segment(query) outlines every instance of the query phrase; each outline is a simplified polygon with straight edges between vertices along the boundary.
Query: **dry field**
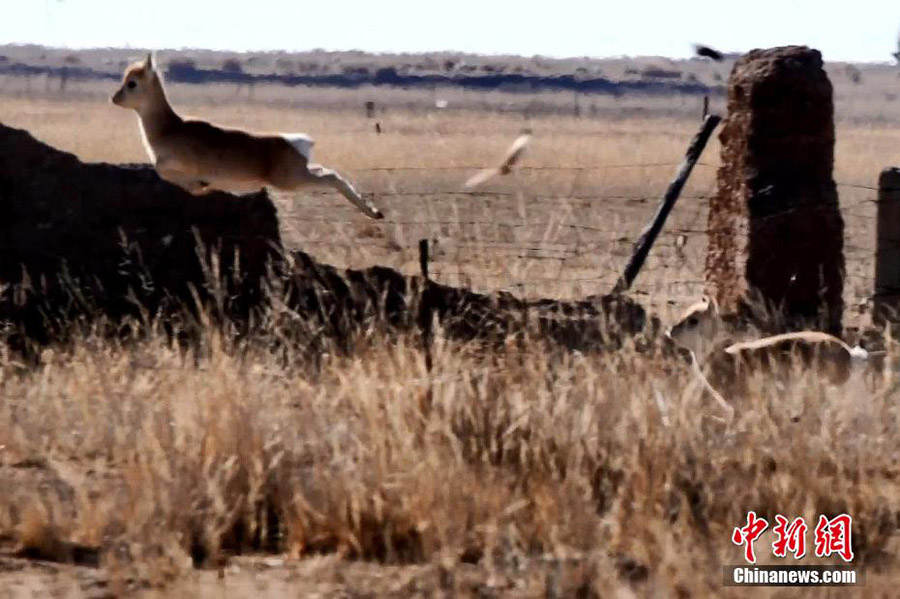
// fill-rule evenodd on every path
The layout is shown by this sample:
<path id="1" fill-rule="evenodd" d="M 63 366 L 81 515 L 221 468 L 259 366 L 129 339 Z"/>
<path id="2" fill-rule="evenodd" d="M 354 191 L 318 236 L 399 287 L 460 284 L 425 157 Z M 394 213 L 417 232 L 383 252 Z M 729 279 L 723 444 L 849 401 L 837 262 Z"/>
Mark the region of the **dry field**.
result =
<path id="1" fill-rule="evenodd" d="M 215 330 L 208 330 L 201 359 L 187 358 L 158 335 L 126 346 L 86 333 L 78 345 L 48 349 L 38 367 L 24 366 L 0 344 L 0 597 L 131 595 L 150 597 L 340 596 L 689 597 L 747 595 L 722 585 L 722 564 L 739 564 L 742 555 L 729 538 L 751 508 L 768 518 L 848 511 L 853 517 L 856 561 L 868 574 L 859 596 L 894 596 L 900 557 L 898 544 L 900 424 L 894 342 L 883 375 L 856 378 L 840 389 L 801 373 L 785 385 L 756 380 L 734 426 L 726 430 L 713 421 L 711 403 L 681 364 L 647 359 L 631 349 L 605 356 L 551 355 L 537 341 L 496 355 L 437 339 L 434 371 L 428 377 L 416 340 L 364 337 L 351 355 L 327 355 L 318 372 L 259 350 L 241 350 Z M 387 219 L 371 223 L 337 195 L 327 191 L 277 196 L 285 243 L 338 266 L 386 265 L 416 273 L 418 239 L 433 240 L 435 278 L 443 282 L 532 296 L 574 298 L 609 290 L 700 121 L 697 98 L 582 97 L 582 118 L 570 115 L 571 95 L 258 88 L 172 86 L 175 106 L 221 123 L 265 130 L 305 131 L 317 138 L 316 159 L 348 173 L 365 192 L 374 192 Z M 836 177 L 847 226 L 847 323 L 866 324 L 865 301 L 872 289 L 875 181 L 882 166 L 900 163 L 900 108 L 894 101 L 897 77 L 882 68 L 855 85 L 834 67 L 838 126 Z M 72 83 L 63 95 L 51 85 L 0 77 L 0 122 L 28 129 L 40 139 L 92 161 L 145 161 L 134 116 L 105 102 L 111 90 L 97 83 Z M 712 142 L 632 293 L 665 321 L 702 292 L 706 213 L 718 159 L 718 143 Z M 461 193 L 461 183 L 478 167 L 492 164 L 526 125 L 536 134 L 521 170 L 477 193 Z M 798 589 L 760 589 L 753 596 L 798 596 Z M 375 119 L 366 119 L 361 104 L 373 97 L 381 107 Z M 679 233 L 688 237 L 682 252 L 673 243 Z M 434 109 L 434 99 L 448 99 L 448 109 Z M 757 543 L 764 564 L 775 559 Z"/>

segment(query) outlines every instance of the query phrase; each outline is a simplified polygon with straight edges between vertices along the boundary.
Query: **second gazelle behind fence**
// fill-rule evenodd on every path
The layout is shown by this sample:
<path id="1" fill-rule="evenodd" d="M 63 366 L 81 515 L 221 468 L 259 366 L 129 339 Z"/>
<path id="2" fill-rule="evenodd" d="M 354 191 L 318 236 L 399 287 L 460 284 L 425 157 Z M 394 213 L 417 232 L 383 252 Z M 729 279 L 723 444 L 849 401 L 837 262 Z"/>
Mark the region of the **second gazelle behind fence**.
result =
<path id="1" fill-rule="evenodd" d="M 370 201 L 362 197 L 347 180 L 334 170 L 310 162 L 314 141 L 306 134 L 258 134 L 240 130 L 223 128 L 205 121 L 182 118 L 172 107 L 167 97 L 161 75 L 155 67 L 152 55 L 148 55 L 145 61 L 133 64 L 126 69 L 121 87 L 110 99 L 114 104 L 137 111 L 146 149 L 157 171 L 161 177 L 195 194 L 203 194 L 215 189 L 230 191 L 254 191 L 266 186 L 284 190 L 297 190 L 307 186 L 320 185 L 333 187 L 368 216 L 375 219 L 383 218 L 381 211 Z"/>
<path id="2" fill-rule="evenodd" d="M 764 336 L 748 327 L 737 318 L 733 320 L 720 315 L 717 303 L 711 297 L 704 297 L 701 301 L 691 306 L 678 323 L 671 327 L 666 334 L 676 345 L 689 352 L 693 368 L 704 386 L 729 415 L 734 411 L 724 397 L 743 395 L 748 377 L 756 373 L 778 378 L 790 375 L 796 367 L 815 371 L 833 384 L 843 384 L 849 377 L 854 364 L 868 361 L 870 353 L 858 346 L 852 347 L 837 337 L 820 331 L 798 331 Z"/>

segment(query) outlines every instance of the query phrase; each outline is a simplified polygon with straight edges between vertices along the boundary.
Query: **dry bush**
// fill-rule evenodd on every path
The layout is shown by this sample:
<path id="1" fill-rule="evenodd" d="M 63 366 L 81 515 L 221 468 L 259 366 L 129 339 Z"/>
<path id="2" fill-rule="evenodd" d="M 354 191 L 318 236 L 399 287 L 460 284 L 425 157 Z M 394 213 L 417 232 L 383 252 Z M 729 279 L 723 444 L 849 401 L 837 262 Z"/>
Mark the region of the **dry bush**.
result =
<path id="1" fill-rule="evenodd" d="M 243 73 L 244 69 L 242 64 L 240 60 L 236 58 L 228 58 L 223 61 L 221 68 L 223 72 L 230 73 Z"/>

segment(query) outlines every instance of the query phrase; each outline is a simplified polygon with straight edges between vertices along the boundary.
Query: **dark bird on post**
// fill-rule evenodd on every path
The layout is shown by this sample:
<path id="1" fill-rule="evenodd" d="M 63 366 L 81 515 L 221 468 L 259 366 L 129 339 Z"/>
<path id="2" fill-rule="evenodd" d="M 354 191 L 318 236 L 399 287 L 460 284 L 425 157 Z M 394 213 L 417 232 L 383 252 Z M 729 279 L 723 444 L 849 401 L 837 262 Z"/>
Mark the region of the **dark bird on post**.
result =
<path id="1" fill-rule="evenodd" d="M 720 62 L 724 60 L 724 55 L 720 52 L 710 47 L 703 45 L 698 44 L 694 44 L 695 54 L 699 57 L 705 57 L 717 62 Z"/>
<path id="2" fill-rule="evenodd" d="M 525 129 L 522 134 L 512 144 L 499 167 L 485 169 L 478 172 L 468 179 L 464 185 L 464 189 L 471 189 L 476 187 L 499 175 L 507 175 L 512 171 L 512 167 L 519 161 L 531 140 L 531 129 Z"/>

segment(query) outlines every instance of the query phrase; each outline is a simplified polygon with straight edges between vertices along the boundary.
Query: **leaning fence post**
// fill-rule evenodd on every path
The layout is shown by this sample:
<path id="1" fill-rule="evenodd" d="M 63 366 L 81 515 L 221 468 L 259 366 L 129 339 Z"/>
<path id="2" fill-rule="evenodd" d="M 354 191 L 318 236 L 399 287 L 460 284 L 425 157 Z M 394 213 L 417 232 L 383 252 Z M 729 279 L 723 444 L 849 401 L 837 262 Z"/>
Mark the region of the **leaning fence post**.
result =
<path id="1" fill-rule="evenodd" d="M 887 323 L 900 321 L 900 253 L 900 168 L 886 168 L 881 173 L 879 179 L 877 206 L 877 226 L 875 284 L 873 300 L 873 322 L 880 327 Z"/>
<path id="2" fill-rule="evenodd" d="M 653 218 L 644 230 L 634 245 L 632 255 L 624 271 L 613 289 L 613 293 L 621 293 L 629 289 L 643 265 L 656 238 L 661 231 L 685 184 L 708 141 L 721 119 L 718 115 L 708 115 L 704 121 L 700 130 L 690 143 L 684 159 L 677 172 L 676 176 L 670 184 Z"/>

